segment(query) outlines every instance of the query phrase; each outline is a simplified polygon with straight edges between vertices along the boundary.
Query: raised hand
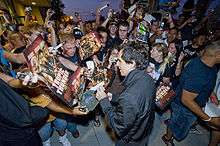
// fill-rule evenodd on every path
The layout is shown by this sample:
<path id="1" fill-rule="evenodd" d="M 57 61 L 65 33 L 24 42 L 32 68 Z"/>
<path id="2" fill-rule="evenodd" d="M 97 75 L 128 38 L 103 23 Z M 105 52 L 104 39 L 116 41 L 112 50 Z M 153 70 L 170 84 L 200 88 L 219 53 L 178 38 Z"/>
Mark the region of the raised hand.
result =
<path id="1" fill-rule="evenodd" d="M 46 25 L 47 28 L 52 29 L 53 29 L 53 26 L 55 22 L 53 21 L 48 21 Z"/>
<path id="2" fill-rule="evenodd" d="M 113 15 L 113 9 L 109 9 L 107 16 L 109 18 L 111 18 Z"/>
<path id="3" fill-rule="evenodd" d="M 60 51 L 58 49 L 63 46 L 63 43 L 60 44 L 55 47 L 50 47 L 48 48 L 49 52 L 50 53 L 54 55 L 55 55 Z"/>
<path id="4" fill-rule="evenodd" d="M 46 13 L 48 15 L 46 16 L 50 18 L 55 12 L 51 9 L 48 9 Z"/>

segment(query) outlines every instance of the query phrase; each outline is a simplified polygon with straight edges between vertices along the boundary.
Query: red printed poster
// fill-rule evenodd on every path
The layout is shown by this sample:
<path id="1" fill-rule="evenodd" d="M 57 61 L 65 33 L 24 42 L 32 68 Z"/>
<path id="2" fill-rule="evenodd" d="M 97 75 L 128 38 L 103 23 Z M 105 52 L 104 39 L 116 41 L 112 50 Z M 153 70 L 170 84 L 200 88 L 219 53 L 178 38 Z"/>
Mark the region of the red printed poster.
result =
<path id="1" fill-rule="evenodd" d="M 61 64 L 58 60 L 58 57 L 53 55 L 49 53 L 48 47 L 40 34 L 33 42 L 33 43 L 24 50 L 24 55 L 28 64 L 28 66 L 31 70 L 32 72 L 38 75 L 40 81 L 44 82 L 47 86 L 52 92 L 54 94 L 61 100 L 71 107 L 75 104 L 73 103 L 73 99 L 76 98 L 76 94 L 81 86 L 80 87 L 81 81 L 82 69 L 80 68 L 72 74 L 63 66 Z"/>
<path id="2" fill-rule="evenodd" d="M 101 43 L 100 38 L 97 32 L 92 32 L 86 35 L 81 38 L 80 43 L 79 55 L 82 61 L 83 60 L 84 60 L 91 56 L 97 52 L 98 52 L 101 47 Z"/>

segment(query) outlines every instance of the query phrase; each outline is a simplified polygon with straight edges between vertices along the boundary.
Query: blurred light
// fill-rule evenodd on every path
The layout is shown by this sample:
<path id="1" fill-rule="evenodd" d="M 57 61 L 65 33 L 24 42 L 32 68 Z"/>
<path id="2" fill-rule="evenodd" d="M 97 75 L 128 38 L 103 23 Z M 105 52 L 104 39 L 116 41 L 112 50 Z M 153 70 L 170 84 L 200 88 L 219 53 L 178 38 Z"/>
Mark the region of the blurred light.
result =
<path id="1" fill-rule="evenodd" d="M 73 16 L 70 16 L 70 19 L 73 19 Z"/>
<path id="2" fill-rule="evenodd" d="M 36 5 L 36 2 L 32 2 L 32 5 Z"/>

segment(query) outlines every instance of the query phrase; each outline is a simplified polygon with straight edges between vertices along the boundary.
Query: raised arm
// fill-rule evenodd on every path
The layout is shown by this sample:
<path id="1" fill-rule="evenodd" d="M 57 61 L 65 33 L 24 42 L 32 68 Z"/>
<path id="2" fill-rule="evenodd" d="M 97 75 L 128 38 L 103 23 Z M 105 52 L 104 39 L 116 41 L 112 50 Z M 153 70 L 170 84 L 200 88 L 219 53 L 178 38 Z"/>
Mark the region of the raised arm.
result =
<path id="1" fill-rule="evenodd" d="M 57 39 L 55 31 L 53 25 L 54 23 L 52 21 L 48 21 L 48 24 L 46 25 L 48 29 L 49 29 L 51 33 L 52 43 L 51 42 L 52 47 L 56 47 L 57 45 Z"/>
<path id="2" fill-rule="evenodd" d="M 113 13 L 113 10 L 111 9 L 110 8 L 106 19 L 101 25 L 101 26 L 106 27 L 109 21 L 112 17 Z"/>
<path id="3" fill-rule="evenodd" d="M 0 73 L 0 78 L 6 82 L 9 86 L 16 88 L 21 88 L 22 87 L 22 83 L 21 80 L 17 79 L 14 78 L 3 73 Z"/>

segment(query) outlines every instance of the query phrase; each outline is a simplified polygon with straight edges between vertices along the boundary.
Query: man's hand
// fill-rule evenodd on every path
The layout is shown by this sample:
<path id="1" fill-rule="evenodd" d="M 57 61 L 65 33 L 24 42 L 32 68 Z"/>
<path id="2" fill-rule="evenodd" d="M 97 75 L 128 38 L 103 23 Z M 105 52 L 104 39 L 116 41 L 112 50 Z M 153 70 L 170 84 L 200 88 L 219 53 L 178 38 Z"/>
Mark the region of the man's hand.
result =
<path id="1" fill-rule="evenodd" d="M 187 23 L 191 23 L 193 21 L 194 17 L 190 17 L 187 21 Z"/>
<path id="2" fill-rule="evenodd" d="M 75 116 L 79 116 L 86 115 L 90 112 L 81 110 L 80 106 L 76 106 L 78 107 L 74 107 L 74 109 L 72 109 L 72 115 Z"/>
<path id="3" fill-rule="evenodd" d="M 215 129 L 220 130 L 220 117 L 212 117 L 210 121 L 207 122 L 210 127 Z"/>
<path id="4" fill-rule="evenodd" d="M 55 23 L 54 21 L 48 21 L 46 25 L 47 28 L 49 29 L 53 29 L 53 27 Z"/>
<path id="5" fill-rule="evenodd" d="M 27 72 L 21 73 L 23 72 L 17 72 L 17 78 L 21 80 L 23 80 L 22 83 L 22 84 L 26 86 L 26 85 L 31 84 L 37 83 L 38 79 L 38 75 L 31 72 Z"/>
<path id="6" fill-rule="evenodd" d="M 107 16 L 109 19 L 113 16 L 113 9 L 109 9 Z"/>
<path id="7" fill-rule="evenodd" d="M 123 40 L 123 43 L 121 44 L 127 44 L 129 40 L 127 39 Z"/>
<path id="8" fill-rule="evenodd" d="M 93 58 L 93 62 L 94 62 L 96 67 L 100 65 L 101 64 L 101 60 L 100 62 L 97 56 L 98 55 L 93 55 L 92 60 Z"/>
<path id="9" fill-rule="evenodd" d="M 55 12 L 53 11 L 54 10 L 48 9 L 46 13 L 48 15 L 46 16 L 50 18 Z"/>
<path id="10" fill-rule="evenodd" d="M 103 86 L 99 87 L 97 90 L 96 97 L 99 102 L 102 98 L 103 99 L 107 97 L 107 93 L 106 95 L 105 90 Z"/>
<path id="11" fill-rule="evenodd" d="M 185 56 L 186 55 L 182 52 L 181 52 L 178 59 L 178 63 L 181 63 Z"/>
<path id="12" fill-rule="evenodd" d="M 113 97 L 112 93 L 108 92 L 107 95 L 110 102 L 112 99 L 112 95 Z"/>
<path id="13" fill-rule="evenodd" d="M 54 55 L 58 54 L 59 52 L 59 48 L 63 46 L 63 43 L 60 44 L 55 47 L 50 47 L 48 48 L 49 52 L 50 53 Z"/>

